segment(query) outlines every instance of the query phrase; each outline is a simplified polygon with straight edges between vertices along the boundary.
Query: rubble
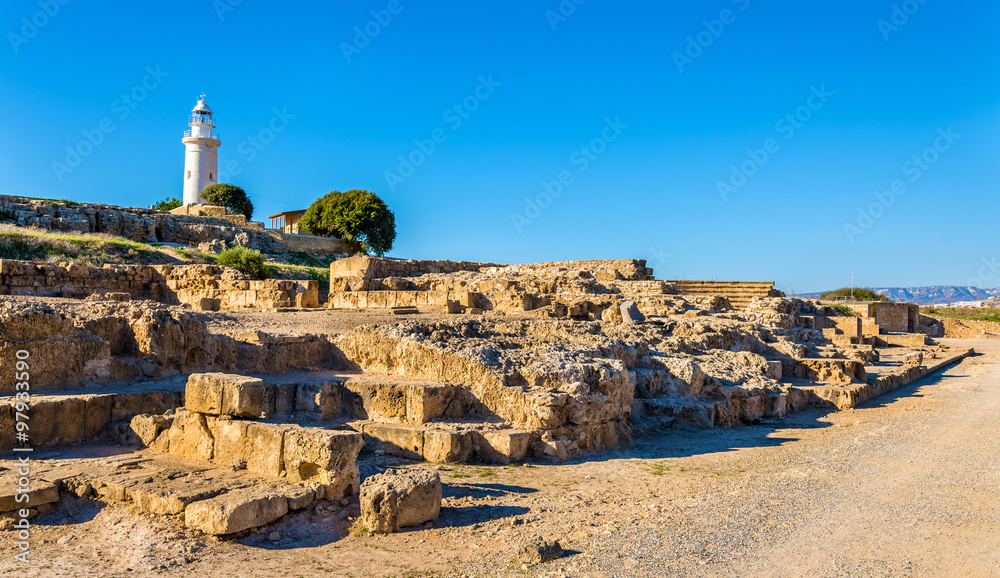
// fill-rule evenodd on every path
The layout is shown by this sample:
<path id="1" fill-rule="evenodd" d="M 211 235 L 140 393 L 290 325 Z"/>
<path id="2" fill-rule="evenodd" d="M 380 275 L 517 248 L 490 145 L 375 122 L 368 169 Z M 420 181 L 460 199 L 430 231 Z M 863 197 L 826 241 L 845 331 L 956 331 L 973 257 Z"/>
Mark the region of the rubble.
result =
<path id="1" fill-rule="evenodd" d="M 360 527 L 377 534 L 393 533 L 404 527 L 415 526 L 437 519 L 440 512 L 442 496 L 442 488 L 439 473 L 425 469 L 404 470 L 390 469 L 367 478 L 361 488 L 361 516 L 358 521 Z"/>

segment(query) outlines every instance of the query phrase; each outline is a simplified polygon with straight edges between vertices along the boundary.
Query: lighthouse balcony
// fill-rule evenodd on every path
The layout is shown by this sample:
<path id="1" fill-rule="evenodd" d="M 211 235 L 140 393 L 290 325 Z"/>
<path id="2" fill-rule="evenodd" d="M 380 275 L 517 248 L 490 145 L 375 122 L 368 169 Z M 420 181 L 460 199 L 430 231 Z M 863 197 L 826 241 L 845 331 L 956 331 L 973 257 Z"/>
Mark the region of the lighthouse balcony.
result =
<path id="1" fill-rule="evenodd" d="M 217 133 L 208 135 L 200 134 L 196 135 L 192 135 L 192 130 L 184 131 L 184 138 L 200 138 L 208 140 L 212 140 L 217 141 L 221 143 L 221 136 Z"/>

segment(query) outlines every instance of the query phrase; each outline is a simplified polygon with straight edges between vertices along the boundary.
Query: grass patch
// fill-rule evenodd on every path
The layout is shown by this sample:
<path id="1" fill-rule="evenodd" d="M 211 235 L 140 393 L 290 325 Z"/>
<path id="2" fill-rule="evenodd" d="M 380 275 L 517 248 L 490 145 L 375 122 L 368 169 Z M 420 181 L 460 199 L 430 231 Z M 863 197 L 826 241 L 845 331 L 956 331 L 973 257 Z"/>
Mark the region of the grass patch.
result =
<path id="1" fill-rule="evenodd" d="M 946 308 L 928 307 L 926 308 L 921 308 L 921 313 L 929 316 L 965 320 L 974 320 L 996 322 L 1000 322 L 1000 309 L 992 308 L 967 309 L 961 308 Z"/>
<path id="2" fill-rule="evenodd" d="M 161 264 L 170 262 L 166 257 L 150 245 L 121 238 L 100 235 L 62 234 L 10 226 L 0 226 L 0 258 L 22 260 L 54 262 L 79 262 L 90 265 L 117 264 Z"/>
<path id="3" fill-rule="evenodd" d="M 854 315 L 851 309 L 845 305 L 828 303 L 823 303 L 824 306 L 830 308 L 834 313 L 834 315 L 844 317 L 850 317 Z"/>

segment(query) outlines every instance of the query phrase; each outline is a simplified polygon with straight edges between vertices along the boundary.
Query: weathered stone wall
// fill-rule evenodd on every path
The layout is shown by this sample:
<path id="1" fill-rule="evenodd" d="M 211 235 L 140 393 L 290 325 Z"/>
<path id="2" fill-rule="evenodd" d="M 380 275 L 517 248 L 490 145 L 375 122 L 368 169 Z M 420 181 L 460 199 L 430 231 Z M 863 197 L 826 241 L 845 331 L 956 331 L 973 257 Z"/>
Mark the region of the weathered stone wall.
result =
<path id="1" fill-rule="evenodd" d="M 566 277 L 568 273 L 575 271 L 583 271 L 602 281 L 624 280 L 637 281 L 644 281 L 650 278 L 652 271 L 646 268 L 645 260 L 626 259 L 548 262 L 511 265 L 440 260 L 402 260 L 371 256 L 357 256 L 339 260 L 331 264 L 331 278 L 364 277 L 376 279 L 391 277 L 410 277 L 430 274 L 453 273 L 466 271 L 499 274 L 523 275 L 548 278 Z"/>
<path id="2" fill-rule="evenodd" d="M 880 302 L 875 304 L 874 312 L 876 322 L 883 331 L 894 333 L 906 333 L 915 331 L 917 324 L 917 317 L 919 314 L 919 306 L 905 303 Z"/>
<path id="3" fill-rule="evenodd" d="M 157 378 L 200 371 L 242 371 L 250 373 L 266 373 L 331 364 L 339 367 L 345 361 L 325 335 L 273 335 L 257 332 L 228 335 L 210 333 L 199 318 L 191 313 L 150 302 L 102 302 L 92 304 L 83 318 L 57 303 L 47 304 L 0 298 L 0 359 L 13 360 L 17 350 L 29 350 L 33 390 L 64 389 L 79 385 Z M 0 364 L 0 395 L 15 391 L 14 364 Z"/>
<path id="4" fill-rule="evenodd" d="M 438 260 L 431 261 L 425 260 L 403 260 L 372 256 L 357 256 L 338 260 L 331 264 L 331 278 L 352 277 L 384 278 L 389 277 L 402 277 L 436 273 L 451 273 L 461 271 L 470 271 L 477 272 L 486 267 L 503 267 L 496 264 Z"/>
<path id="5" fill-rule="evenodd" d="M 977 338 L 993 338 L 1000 337 L 1000 323 L 981 320 L 942 318 L 935 318 L 943 327 L 943 337 L 950 338 L 964 338 L 968 339 Z"/>
<path id="6" fill-rule="evenodd" d="M 74 297 L 79 298 L 106 293 L 127 293 L 134 299 L 148 299 L 169 304 L 188 304 L 198 309 L 220 310 L 253 307 L 267 308 L 286 307 L 319 307 L 319 281 L 273 280 L 251 281 L 234 269 L 211 265 L 162 265 L 148 266 L 126 265 L 107 265 L 97 267 L 74 263 L 51 264 L 2 259 L 0 263 L 0 295 L 20 295 Z"/>
<path id="7" fill-rule="evenodd" d="M 263 232 L 262 225 L 237 224 L 226 218 L 200 216 L 178 215 L 163 211 L 105 205 L 61 202 L 0 195 L 0 221 L 20 226 L 67 232 L 102 233 L 142 242 L 174 242 L 195 246 L 201 243 L 216 240 L 224 241 L 228 245 L 240 245 L 270 253 L 287 253 L 290 249 L 282 241 Z"/>
<path id="8" fill-rule="evenodd" d="M 306 235 L 284 233 L 279 231 L 269 230 L 268 233 L 289 247 L 289 251 L 296 252 L 302 252 L 331 255 L 336 254 L 350 254 L 357 251 L 357 247 L 346 241 L 341 239 L 319 237 Z"/>

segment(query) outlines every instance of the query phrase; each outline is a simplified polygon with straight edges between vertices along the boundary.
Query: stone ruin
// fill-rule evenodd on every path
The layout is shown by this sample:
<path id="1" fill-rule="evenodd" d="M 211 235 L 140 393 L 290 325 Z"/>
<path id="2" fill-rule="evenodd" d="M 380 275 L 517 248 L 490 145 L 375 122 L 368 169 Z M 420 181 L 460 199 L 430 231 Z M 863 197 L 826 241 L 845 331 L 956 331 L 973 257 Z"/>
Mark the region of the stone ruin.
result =
<path id="1" fill-rule="evenodd" d="M 191 286 L 179 282 L 187 276 L 154 268 L 117 288 L 136 300 L 69 301 L 0 299 L 0 355 L 29 347 L 37 364 L 33 412 L 50 427 L 32 431 L 35 446 L 62 445 L 93 439 L 144 448 L 133 458 L 112 459 L 96 471 L 54 461 L 39 491 L 48 499 L 65 492 L 133 502 L 145 512 L 181 514 L 189 526 L 212 534 L 232 534 L 262 525 L 321 500 L 341 500 L 360 491 L 357 458 L 361 448 L 417 461 L 509 463 L 524 460 L 561 460 L 637 442 L 652 431 L 676 425 L 706 428 L 751 424 L 812 406 L 845 409 L 920 377 L 968 354 L 880 327 L 878 313 L 846 316 L 813 302 L 782 297 L 770 283 L 658 281 L 641 260 L 583 261 L 523 265 L 414 261 L 356 257 L 333 263 L 329 308 L 355 310 L 405 307 L 419 315 L 319 334 L 286 335 L 259 331 L 220 331 L 209 323 L 218 312 L 186 310 L 152 300 L 151 282 L 159 283 L 164 294 L 213 290 L 221 303 L 239 303 L 228 295 L 250 290 L 224 270 Z M 9 367 L 0 370 L 5 398 L 0 408 L 0 438 L 9 452 L 15 420 Z M 7 502 L 0 482 L 0 510 Z"/>

